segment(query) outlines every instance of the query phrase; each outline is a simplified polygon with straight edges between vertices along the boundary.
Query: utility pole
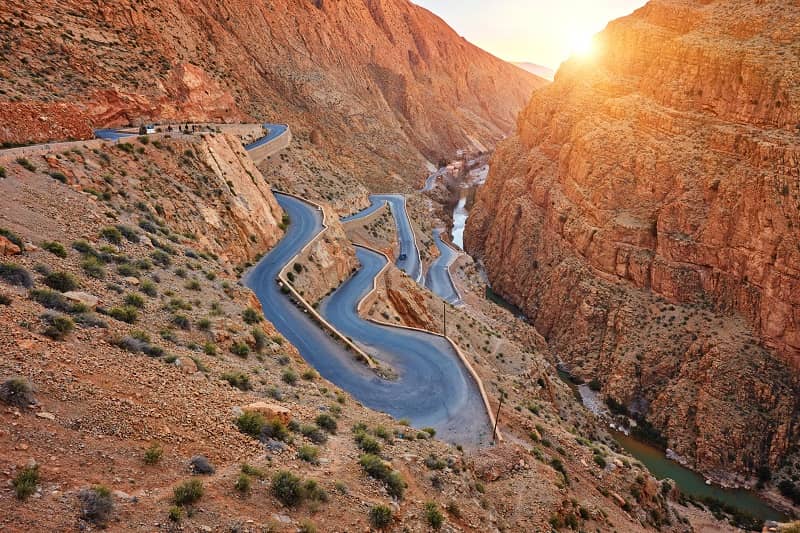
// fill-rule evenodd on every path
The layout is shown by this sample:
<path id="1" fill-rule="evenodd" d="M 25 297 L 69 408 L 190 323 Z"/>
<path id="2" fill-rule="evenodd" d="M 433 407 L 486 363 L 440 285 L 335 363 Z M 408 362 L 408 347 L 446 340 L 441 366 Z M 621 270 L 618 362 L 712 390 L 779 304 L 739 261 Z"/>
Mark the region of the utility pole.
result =
<path id="1" fill-rule="evenodd" d="M 495 418 L 495 421 L 493 429 L 493 434 L 492 441 L 495 442 L 496 440 L 497 431 L 497 427 L 499 420 L 500 409 L 501 409 L 503 402 L 503 395 L 501 394 Z"/>
<path id="2" fill-rule="evenodd" d="M 446 328 L 446 314 L 447 306 L 446 302 L 443 302 L 443 334 L 446 338 L 447 335 Z"/>

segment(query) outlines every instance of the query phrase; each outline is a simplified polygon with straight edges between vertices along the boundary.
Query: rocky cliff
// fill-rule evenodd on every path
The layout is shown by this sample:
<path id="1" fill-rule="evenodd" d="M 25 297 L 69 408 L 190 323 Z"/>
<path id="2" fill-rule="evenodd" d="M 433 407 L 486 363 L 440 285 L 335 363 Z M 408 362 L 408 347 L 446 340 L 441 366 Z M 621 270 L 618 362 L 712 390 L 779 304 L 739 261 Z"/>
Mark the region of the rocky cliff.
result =
<path id="1" fill-rule="evenodd" d="M 342 154 L 357 161 L 356 172 L 374 183 L 395 173 L 410 181 L 418 177 L 426 158 L 435 162 L 439 156 L 468 145 L 491 145 L 512 127 L 515 116 L 535 88 L 545 82 L 490 55 L 462 39 L 439 18 L 405 0 L 361 0 L 354 2 L 281 0 L 267 3 L 246 2 L 125 0 L 110 5 L 81 0 L 30 2 L 11 0 L 0 7 L 2 61 L 0 65 L 0 95 L 9 100 L 77 101 L 83 104 L 97 126 L 154 120 L 242 120 L 248 116 L 262 120 L 290 122 L 300 134 L 317 130 L 332 154 Z"/>
<path id="2" fill-rule="evenodd" d="M 759 465 L 781 466 L 798 436 L 800 349 L 800 155 L 797 143 L 800 120 L 800 85 L 795 75 L 800 41 L 800 6 L 795 2 L 654 0 L 628 17 L 613 22 L 598 36 L 594 58 L 574 58 L 562 65 L 552 85 L 536 92 L 518 121 L 517 134 L 496 153 L 487 185 L 479 194 L 464 237 L 468 250 L 483 260 L 494 289 L 525 310 L 558 353 L 584 378 L 598 377 L 605 392 L 644 415 L 664 433 L 669 444 L 698 468 L 721 477 L 728 471 L 752 474 Z"/>

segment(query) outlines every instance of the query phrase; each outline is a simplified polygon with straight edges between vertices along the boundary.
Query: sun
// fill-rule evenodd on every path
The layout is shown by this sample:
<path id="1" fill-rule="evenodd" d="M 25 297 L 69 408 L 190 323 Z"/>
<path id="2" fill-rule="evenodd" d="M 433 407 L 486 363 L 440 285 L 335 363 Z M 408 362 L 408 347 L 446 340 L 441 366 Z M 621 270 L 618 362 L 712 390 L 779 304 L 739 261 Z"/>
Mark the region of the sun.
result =
<path id="1" fill-rule="evenodd" d="M 570 53 L 579 57 L 588 58 L 594 54 L 595 50 L 594 36 L 588 33 L 580 32 L 572 32 L 569 39 Z"/>

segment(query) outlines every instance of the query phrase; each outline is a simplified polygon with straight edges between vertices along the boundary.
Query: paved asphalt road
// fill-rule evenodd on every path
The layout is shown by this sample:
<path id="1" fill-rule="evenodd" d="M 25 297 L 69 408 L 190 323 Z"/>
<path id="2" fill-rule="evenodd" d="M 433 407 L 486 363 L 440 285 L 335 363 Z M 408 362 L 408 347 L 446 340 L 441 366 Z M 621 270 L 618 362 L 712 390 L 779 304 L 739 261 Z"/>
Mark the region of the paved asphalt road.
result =
<path id="1" fill-rule="evenodd" d="M 364 210 L 348 217 L 342 218 L 342 223 L 362 218 L 372 213 L 382 206 L 384 202 L 388 202 L 396 225 L 400 247 L 400 254 L 395 262 L 398 268 L 405 272 L 418 283 L 422 283 L 422 269 L 420 256 L 409 219 L 406 213 L 405 200 L 404 196 L 400 194 L 377 194 L 369 196 L 372 204 Z M 400 256 L 405 256 L 405 259 L 400 259 Z"/>
<path id="2" fill-rule="evenodd" d="M 275 280 L 281 268 L 311 239 L 322 230 L 322 214 L 310 205 L 292 197 L 276 194 L 279 203 L 290 216 L 291 222 L 283 239 L 254 267 L 245 275 L 243 282 L 257 294 L 266 317 L 300 352 L 302 356 L 326 378 L 352 394 L 358 401 L 373 409 L 386 412 L 397 418 L 408 418 L 415 427 L 434 427 L 443 440 L 466 445 L 481 445 L 491 440 L 489 420 L 476 385 L 447 341 L 435 335 L 382 326 L 361 319 L 356 312 L 357 301 L 371 288 L 373 278 L 385 261 L 384 257 L 360 248 L 357 253 L 363 267 L 320 305 L 320 312 L 385 366 L 390 366 L 398 375 L 398 379 L 389 381 L 380 378 L 330 337 L 282 294 Z"/>
<path id="3" fill-rule="evenodd" d="M 459 254 L 441 240 L 441 229 L 435 229 L 433 233 L 434 240 L 440 252 L 440 256 L 432 263 L 427 273 L 424 285 L 444 300 L 452 304 L 460 303 L 460 298 L 452 280 L 449 269 L 450 264 L 457 258 Z"/>
<path id="4" fill-rule="evenodd" d="M 252 143 L 245 146 L 245 150 L 251 150 L 271 141 L 284 133 L 287 129 L 287 125 L 281 124 L 273 124 L 267 123 L 262 126 L 268 131 L 266 136 Z"/>
<path id="5" fill-rule="evenodd" d="M 135 136 L 137 135 L 133 133 L 121 132 L 116 129 L 99 129 L 94 130 L 95 138 L 115 141 L 123 138 Z"/>

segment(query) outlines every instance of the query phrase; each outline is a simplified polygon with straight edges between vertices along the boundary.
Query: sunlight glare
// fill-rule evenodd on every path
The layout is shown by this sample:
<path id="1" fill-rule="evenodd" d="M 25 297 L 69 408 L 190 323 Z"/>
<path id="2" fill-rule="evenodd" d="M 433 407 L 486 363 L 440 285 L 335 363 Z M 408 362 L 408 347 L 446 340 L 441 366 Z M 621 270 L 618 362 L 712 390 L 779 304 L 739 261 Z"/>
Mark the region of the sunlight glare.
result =
<path id="1" fill-rule="evenodd" d="M 589 58 L 594 54 L 595 48 L 593 35 L 581 32 L 573 32 L 570 36 L 570 42 L 571 54 L 584 58 Z"/>

